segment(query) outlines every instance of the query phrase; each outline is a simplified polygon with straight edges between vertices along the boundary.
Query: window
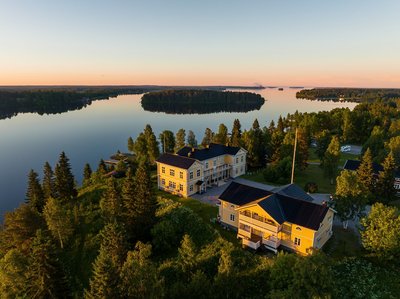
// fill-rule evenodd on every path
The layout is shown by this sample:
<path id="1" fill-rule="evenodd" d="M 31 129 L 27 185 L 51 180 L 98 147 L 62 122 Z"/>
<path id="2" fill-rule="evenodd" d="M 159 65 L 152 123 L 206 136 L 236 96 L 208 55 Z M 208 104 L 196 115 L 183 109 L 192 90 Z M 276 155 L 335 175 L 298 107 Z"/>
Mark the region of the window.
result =
<path id="1" fill-rule="evenodd" d="M 245 161 L 244 160 L 244 156 L 241 156 L 241 162 Z"/>
<path id="2" fill-rule="evenodd" d="M 236 174 L 238 174 L 238 168 L 236 168 Z"/>
<path id="3" fill-rule="evenodd" d="M 175 171 L 172 169 L 170 169 L 170 175 L 173 176 L 175 175 Z"/>
<path id="4" fill-rule="evenodd" d="M 165 179 L 162 179 L 161 182 L 162 185 L 165 185 Z"/>
<path id="5" fill-rule="evenodd" d="M 182 191 L 183 191 L 183 185 L 181 183 L 179 186 L 179 190 Z"/>
<path id="6" fill-rule="evenodd" d="M 201 172 L 199 168 L 197 171 L 197 177 L 200 177 L 200 172 Z"/>
<path id="7" fill-rule="evenodd" d="M 296 227 L 296 230 L 301 231 L 301 228 L 300 227 Z"/>
<path id="8" fill-rule="evenodd" d="M 190 172 L 190 179 L 193 179 L 193 172 Z"/>
<path id="9" fill-rule="evenodd" d="M 236 163 L 239 163 L 239 159 L 240 158 L 236 157 Z"/>
<path id="10" fill-rule="evenodd" d="M 162 167 L 162 173 L 165 173 L 165 167 Z"/>
<path id="11" fill-rule="evenodd" d="M 193 185 L 190 185 L 189 190 L 192 191 L 193 191 Z"/>
<path id="12" fill-rule="evenodd" d="M 205 167 L 207 170 L 209 165 L 207 161 L 205 164 Z"/>
<path id="13" fill-rule="evenodd" d="M 243 167 L 241 167 L 240 170 L 240 172 L 243 172 Z"/>
<path id="14" fill-rule="evenodd" d="M 300 238 L 295 237 L 294 244 L 298 246 L 300 246 L 300 242 L 301 242 Z"/>
<path id="15" fill-rule="evenodd" d="M 235 215 L 234 214 L 230 214 L 230 221 L 235 221 Z"/>
<path id="16" fill-rule="evenodd" d="M 217 163 L 217 160 L 214 160 L 213 162 L 213 166 L 216 167 Z"/>
<path id="17" fill-rule="evenodd" d="M 180 172 L 180 179 L 183 179 L 183 172 Z"/>

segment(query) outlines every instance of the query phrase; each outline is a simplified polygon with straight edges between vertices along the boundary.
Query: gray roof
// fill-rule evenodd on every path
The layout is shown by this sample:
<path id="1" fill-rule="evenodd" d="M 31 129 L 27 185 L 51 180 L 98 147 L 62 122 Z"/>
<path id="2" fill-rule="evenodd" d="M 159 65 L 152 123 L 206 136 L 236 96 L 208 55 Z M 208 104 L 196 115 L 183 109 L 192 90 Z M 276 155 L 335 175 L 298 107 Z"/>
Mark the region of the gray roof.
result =
<path id="1" fill-rule="evenodd" d="M 165 164 L 173 166 L 184 169 L 189 169 L 196 161 L 195 159 L 189 158 L 167 153 L 160 155 L 160 157 L 155 161 Z"/>
<path id="2" fill-rule="evenodd" d="M 242 148 L 238 147 L 228 146 L 220 144 L 212 143 L 207 147 L 202 149 L 200 149 L 187 146 L 184 147 L 177 152 L 177 155 L 187 157 L 193 158 L 198 160 L 201 161 L 213 158 L 219 156 L 228 154 L 229 155 L 236 155 L 239 151 Z"/>

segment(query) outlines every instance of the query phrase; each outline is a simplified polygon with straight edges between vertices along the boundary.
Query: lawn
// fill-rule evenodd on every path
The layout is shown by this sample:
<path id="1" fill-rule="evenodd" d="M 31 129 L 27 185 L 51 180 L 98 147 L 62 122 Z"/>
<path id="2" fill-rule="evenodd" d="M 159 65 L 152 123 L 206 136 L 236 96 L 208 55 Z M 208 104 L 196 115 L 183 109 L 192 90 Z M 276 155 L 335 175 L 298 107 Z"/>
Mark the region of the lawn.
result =
<path id="1" fill-rule="evenodd" d="M 341 153 L 339 162 L 339 166 L 342 167 L 343 167 L 347 159 L 358 160 L 360 156 L 352 154 L 348 153 Z M 315 151 L 315 148 L 309 148 L 309 155 L 308 162 L 311 163 L 319 163 L 321 162 L 318 157 Z"/>
<path id="2" fill-rule="evenodd" d="M 360 243 L 359 237 L 353 230 L 349 228 L 346 230 L 339 226 L 333 226 L 333 235 L 329 241 L 325 245 L 323 248 L 323 251 L 334 258 L 341 258 L 351 256 L 359 256 L 363 253 L 363 249 Z"/>

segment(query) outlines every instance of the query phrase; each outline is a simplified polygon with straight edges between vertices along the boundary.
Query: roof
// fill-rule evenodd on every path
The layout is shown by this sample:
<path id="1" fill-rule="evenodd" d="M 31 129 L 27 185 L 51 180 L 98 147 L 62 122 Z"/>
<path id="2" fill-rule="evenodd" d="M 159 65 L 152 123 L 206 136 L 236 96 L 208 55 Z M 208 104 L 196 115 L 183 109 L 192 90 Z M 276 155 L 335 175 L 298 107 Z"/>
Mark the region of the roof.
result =
<path id="1" fill-rule="evenodd" d="M 236 155 L 239 151 L 242 148 L 238 147 L 228 146 L 220 144 L 212 143 L 207 147 L 202 149 L 186 146 L 184 147 L 177 152 L 177 155 L 187 157 L 193 158 L 201 161 L 213 158 L 219 156 L 228 154 L 229 155 Z"/>
<path id="2" fill-rule="evenodd" d="M 191 158 L 179 156 L 174 154 L 164 153 L 155 161 L 157 162 L 177 167 L 179 168 L 188 169 L 196 162 L 196 160 Z"/>
<path id="3" fill-rule="evenodd" d="M 361 161 L 357 160 L 347 160 L 344 165 L 343 169 L 347 170 L 356 171 L 359 167 L 361 165 Z M 384 170 L 382 166 L 380 164 L 373 162 L 372 164 L 373 172 L 375 175 L 379 175 L 379 171 L 380 172 Z M 396 177 L 400 177 L 400 170 L 398 169 L 396 170 L 395 171 L 395 175 Z"/>
<path id="4" fill-rule="evenodd" d="M 318 231 L 320 225 L 329 209 L 327 206 L 321 205 L 311 202 L 312 198 L 296 185 L 291 184 L 276 188 L 271 191 L 269 191 L 233 182 L 221 193 L 220 199 L 240 206 L 259 200 L 257 204 L 280 224 L 286 221 L 298 225 Z"/>
<path id="5" fill-rule="evenodd" d="M 234 182 L 231 182 L 229 186 L 225 190 L 219 197 L 219 199 L 226 201 L 239 206 L 243 205 L 262 198 L 272 194 L 271 192 L 266 190 L 255 188 L 245 185 Z"/>

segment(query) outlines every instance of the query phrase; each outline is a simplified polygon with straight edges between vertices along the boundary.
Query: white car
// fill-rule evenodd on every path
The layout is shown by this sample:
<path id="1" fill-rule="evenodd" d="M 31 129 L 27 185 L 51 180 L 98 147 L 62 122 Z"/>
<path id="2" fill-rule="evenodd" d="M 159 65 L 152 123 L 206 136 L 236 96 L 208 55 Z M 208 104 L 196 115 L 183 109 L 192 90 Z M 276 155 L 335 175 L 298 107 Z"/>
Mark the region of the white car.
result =
<path id="1" fill-rule="evenodd" d="M 349 145 L 344 145 L 343 147 L 342 145 L 340 151 L 343 152 L 350 152 L 351 150 L 351 146 Z"/>

